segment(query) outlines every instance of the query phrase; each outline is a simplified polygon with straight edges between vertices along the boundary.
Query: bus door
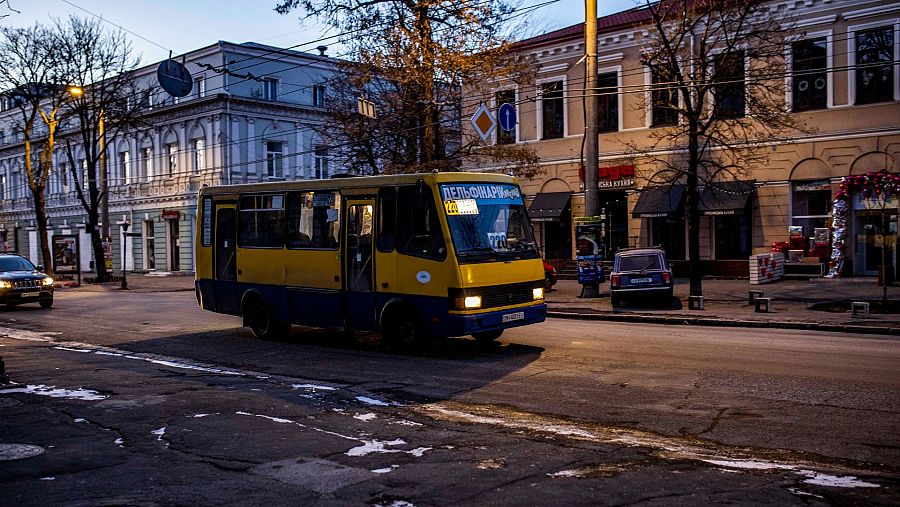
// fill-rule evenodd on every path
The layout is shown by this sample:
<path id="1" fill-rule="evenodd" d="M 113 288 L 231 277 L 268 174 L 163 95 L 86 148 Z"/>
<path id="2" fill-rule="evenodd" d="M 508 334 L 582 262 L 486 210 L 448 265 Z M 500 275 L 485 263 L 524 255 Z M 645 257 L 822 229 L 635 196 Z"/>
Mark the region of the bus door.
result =
<path id="1" fill-rule="evenodd" d="M 215 207 L 215 249 L 214 254 L 215 276 L 215 299 L 216 311 L 224 313 L 238 313 L 239 309 L 236 286 L 236 208 L 234 203 L 222 204 L 217 203 Z"/>
<path id="2" fill-rule="evenodd" d="M 376 329 L 376 307 L 374 287 L 373 245 L 374 233 L 374 199 L 347 199 L 345 213 L 346 220 L 345 237 L 343 242 L 345 309 L 346 321 L 348 329 L 371 330 Z"/>

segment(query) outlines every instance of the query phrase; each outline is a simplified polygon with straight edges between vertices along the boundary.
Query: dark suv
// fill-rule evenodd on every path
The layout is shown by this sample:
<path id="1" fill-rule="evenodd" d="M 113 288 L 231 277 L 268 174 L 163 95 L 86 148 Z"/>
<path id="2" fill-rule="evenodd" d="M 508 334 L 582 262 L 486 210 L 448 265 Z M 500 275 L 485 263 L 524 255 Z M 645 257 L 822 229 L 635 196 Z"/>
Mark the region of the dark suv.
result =
<path id="1" fill-rule="evenodd" d="M 671 304 L 673 293 L 673 277 L 663 249 L 656 247 L 649 248 L 630 248 L 616 251 L 612 271 L 610 275 L 610 288 L 611 302 L 614 307 L 619 305 L 622 298 L 636 296 L 653 296 L 656 301 L 667 305 Z"/>
<path id="2" fill-rule="evenodd" d="M 50 308 L 53 304 L 53 279 L 38 270 L 28 259 L 16 254 L 0 254 L 0 302 L 12 306 L 28 303 L 39 303 L 42 308 Z"/>

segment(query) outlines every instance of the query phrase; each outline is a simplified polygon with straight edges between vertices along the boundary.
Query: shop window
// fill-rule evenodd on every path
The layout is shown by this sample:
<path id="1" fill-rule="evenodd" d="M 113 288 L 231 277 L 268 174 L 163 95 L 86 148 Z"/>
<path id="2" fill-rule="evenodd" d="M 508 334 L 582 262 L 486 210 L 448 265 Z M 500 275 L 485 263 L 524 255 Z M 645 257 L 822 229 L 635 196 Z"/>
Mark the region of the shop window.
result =
<path id="1" fill-rule="evenodd" d="M 283 195 L 257 195 L 240 197 L 240 210 L 238 216 L 238 242 L 241 247 L 282 248 L 284 241 L 284 225 L 285 215 Z"/>
<path id="2" fill-rule="evenodd" d="M 562 138 L 564 134 L 565 119 L 564 106 L 563 81 L 555 81 L 541 84 L 542 138 L 547 139 Z"/>
<path id="3" fill-rule="evenodd" d="M 598 80 L 599 106 L 598 125 L 598 132 L 613 132 L 618 131 L 618 77 L 617 72 L 599 73 Z"/>
<path id="4" fill-rule="evenodd" d="M 661 217 L 649 219 L 650 237 L 650 241 L 651 245 L 662 247 L 665 251 L 669 260 L 682 260 L 686 259 L 685 226 L 684 219 L 679 212 L 675 217 Z"/>
<path id="5" fill-rule="evenodd" d="M 733 215 L 714 216 L 715 238 L 715 260 L 746 259 L 750 256 L 752 248 L 750 221 L 750 216 L 746 212 Z"/>
<path id="6" fill-rule="evenodd" d="M 652 122 L 651 126 L 655 127 L 676 125 L 678 120 L 678 103 L 677 90 L 668 83 L 666 79 L 654 70 L 651 74 L 651 86 Z"/>
<path id="7" fill-rule="evenodd" d="M 791 226 L 802 227 L 804 239 L 813 237 L 815 228 L 822 228 L 827 227 L 830 216 L 832 200 L 831 186 L 829 180 L 821 180 L 817 181 L 795 182 L 792 189 L 791 202 Z"/>
<path id="8" fill-rule="evenodd" d="M 287 194 L 286 213 L 286 229 L 285 242 L 288 248 L 335 249 L 338 244 L 337 238 L 340 227 L 340 194 L 335 191 L 320 191 L 318 192 L 291 192 Z"/>
<path id="9" fill-rule="evenodd" d="M 398 188 L 397 205 L 396 238 L 396 248 L 399 253 L 414 256 L 440 260 L 445 258 L 446 252 L 443 234 L 441 230 L 433 195 L 428 187 L 418 186 L 406 186 Z"/>
<path id="10" fill-rule="evenodd" d="M 504 90 L 496 93 L 495 98 L 495 108 L 494 112 L 495 116 L 499 118 L 499 109 L 502 104 L 507 103 L 514 105 L 516 104 L 516 97 L 515 90 Z M 514 128 L 512 131 L 507 131 L 499 127 L 499 124 L 495 131 L 496 133 L 496 144 L 512 144 L 516 142 L 516 133 Z"/>
<path id="11" fill-rule="evenodd" d="M 827 84 L 827 40 L 824 36 L 813 39 L 800 41 L 792 43 L 792 110 L 796 112 L 826 108 L 829 90 Z"/>
<path id="12" fill-rule="evenodd" d="M 713 116 L 719 119 L 739 118 L 745 116 L 746 93 L 744 51 L 735 51 L 721 54 L 714 59 L 715 70 L 713 79 L 716 83 L 714 89 L 715 102 Z"/>
<path id="13" fill-rule="evenodd" d="M 894 31 L 892 26 L 886 26 L 873 29 L 860 31 L 855 34 L 856 49 L 855 54 L 856 61 L 855 76 L 856 95 L 855 102 L 859 104 L 894 100 Z"/>

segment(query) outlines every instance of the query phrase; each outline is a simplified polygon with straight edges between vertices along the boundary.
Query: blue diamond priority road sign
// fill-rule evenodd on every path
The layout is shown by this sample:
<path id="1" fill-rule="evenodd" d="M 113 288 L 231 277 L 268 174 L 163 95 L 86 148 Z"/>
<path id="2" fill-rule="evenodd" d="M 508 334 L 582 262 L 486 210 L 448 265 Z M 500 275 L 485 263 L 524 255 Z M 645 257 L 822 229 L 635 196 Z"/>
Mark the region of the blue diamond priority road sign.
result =
<path id="1" fill-rule="evenodd" d="M 514 105 L 509 103 L 505 103 L 500 106 L 497 115 L 497 120 L 501 129 L 505 131 L 514 131 L 517 123 L 517 113 Z"/>

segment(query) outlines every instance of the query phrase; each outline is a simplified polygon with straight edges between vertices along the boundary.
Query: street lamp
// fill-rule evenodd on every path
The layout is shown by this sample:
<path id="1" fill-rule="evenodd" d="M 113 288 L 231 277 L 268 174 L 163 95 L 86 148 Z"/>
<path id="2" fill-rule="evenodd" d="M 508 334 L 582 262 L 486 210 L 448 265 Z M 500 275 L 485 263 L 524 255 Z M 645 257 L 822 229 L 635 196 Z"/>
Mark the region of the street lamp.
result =
<path id="1" fill-rule="evenodd" d="M 122 224 L 123 234 L 122 240 L 122 244 L 120 250 L 122 254 L 122 270 L 121 289 L 125 290 L 128 289 L 127 279 L 126 277 L 127 269 L 126 250 L 125 245 L 127 241 L 128 231 L 130 224 L 126 219 Z"/>

